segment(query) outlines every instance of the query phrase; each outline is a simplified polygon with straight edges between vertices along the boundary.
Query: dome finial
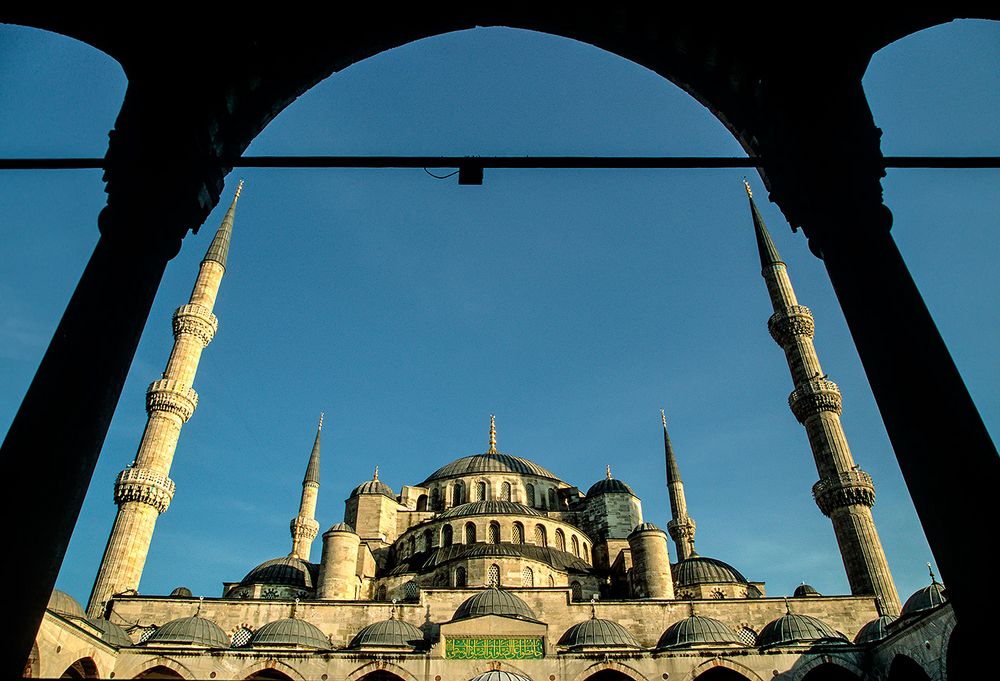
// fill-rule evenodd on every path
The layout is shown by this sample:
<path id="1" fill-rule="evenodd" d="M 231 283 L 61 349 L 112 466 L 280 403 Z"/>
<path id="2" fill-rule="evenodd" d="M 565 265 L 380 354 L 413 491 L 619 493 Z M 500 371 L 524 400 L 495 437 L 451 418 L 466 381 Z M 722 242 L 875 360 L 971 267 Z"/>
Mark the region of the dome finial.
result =
<path id="1" fill-rule="evenodd" d="M 930 562 L 928 562 L 927 565 L 932 584 L 936 584 L 937 583 L 935 574 L 932 568 L 932 566 Z"/>
<path id="2" fill-rule="evenodd" d="M 490 431 L 489 448 L 488 453 L 494 454 L 498 453 L 496 447 L 496 439 L 495 416 L 491 414 L 490 419 Z"/>
<path id="3" fill-rule="evenodd" d="M 200 596 L 199 599 L 197 609 L 195 615 L 196 616 L 200 615 L 202 608 L 204 600 L 204 596 Z"/>
<path id="4" fill-rule="evenodd" d="M 379 468 L 378 464 L 376 464 L 373 475 L 373 480 L 378 482 Z"/>
<path id="5" fill-rule="evenodd" d="M 612 478 L 611 470 L 610 468 L 610 464 L 606 464 L 606 479 L 611 480 Z"/>
<path id="6" fill-rule="evenodd" d="M 391 602 L 391 606 L 389 619 L 391 620 L 395 619 L 396 615 L 396 609 L 397 599 L 393 598 Z"/>
<path id="7" fill-rule="evenodd" d="M 592 594 L 590 601 L 591 605 L 591 615 L 592 619 L 597 619 L 596 606 L 598 599 L 598 594 L 594 593 L 596 594 Z"/>
<path id="8" fill-rule="evenodd" d="M 749 198 L 752 198 L 753 194 L 752 195 L 752 190 L 748 181 L 746 177 L 744 175 L 743 179 L 743 183 L 744 185 Z"/>
<path id="9" fill-rule="evenodd" d="M 297 607 L 300 601 L 300 600 L 297 596 L 292 603 L 290 615 L 290 619 L 295 619 L 296 615 Z"/>
<path id="10" fill-rule="evenodd" d="M 786 615 L 791 615 L 790 604 L 787 596 L 784 596 L 784 601 L 786 609 Z"/>

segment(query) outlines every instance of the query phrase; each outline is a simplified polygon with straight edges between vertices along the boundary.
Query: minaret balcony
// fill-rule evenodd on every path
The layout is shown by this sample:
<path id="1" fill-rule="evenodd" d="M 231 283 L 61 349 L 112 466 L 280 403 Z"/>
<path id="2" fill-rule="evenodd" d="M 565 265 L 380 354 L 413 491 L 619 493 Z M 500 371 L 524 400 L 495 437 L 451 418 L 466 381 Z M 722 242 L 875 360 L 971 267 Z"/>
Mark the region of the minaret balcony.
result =
<path id="1" fill-rule="evenodd" d="M 834 476 L 824 478 L 815 483 L 812 490 L 815 501 L 824 515 L 830 516 L 831 512 L 837 508 L 853 505 L 873 506 L 875 499 L 875 491 L 871 476 L 858 468 L 847 471 L 843 471 Z"/>
<path id="2" fill-rule="evenodd" d="M 198 403 L 198 396 L 194 389 L 181 382 L 171 379 L 162 379 L 152 382 L 147 390 L 147 413 L 151 416 L 156 412 L 167 412 L 178 416 L 185 422 L 193 415 Z"/>
<path id="3" fill-rule="evenodd" d="M 795 338 L 799 336 L 814 337 L 815 325 L 813 317 L 809 308 L 799 305 L 794 305 L 774 313 L 768 320 L 768 331 L 777 344 L 783 348 L 793 343 Z"/>
<path id="4" fill-rule="evenodd" d="M 119 505 L 128 502 L 140 502 L 154 507 L 161 514 L 167 510 L 175 490 L 175 483 L 167 476 L 148 469 L 130 467 L 123 470 L 116 480 L 114 491 L 114 502 Z"/>
<path id="5" fill-rule="evenodd" d="M 824 378 L 817 378 L 801 385 L 792 392 L 788 399 L 789 407 L 799 422 L 804 423 L 807 418 L 816 414 L 826 411 L 840 414 L 842 407 L 842 398 L 837 384 Z"/>
<path id="6" fill-rule="evenodd" d="M 208 345 L 212 340 L 218 329 L 218 318 L 207 307 L 197 304 L 189 304 L 178 307 L 173 316 L 173 332 L 175 339 L 184 334 L 193 335 L 201 341 L 203 347 Z"/>

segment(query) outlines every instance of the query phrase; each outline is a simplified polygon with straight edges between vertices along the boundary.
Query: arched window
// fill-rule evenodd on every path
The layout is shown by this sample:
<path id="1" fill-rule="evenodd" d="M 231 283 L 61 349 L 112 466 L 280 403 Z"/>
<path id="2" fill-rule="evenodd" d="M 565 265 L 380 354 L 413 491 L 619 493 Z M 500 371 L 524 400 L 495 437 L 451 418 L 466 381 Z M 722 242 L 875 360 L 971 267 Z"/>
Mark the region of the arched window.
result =
<path id="1" fill-rule="evenodd" d="M 564 532 L 560 529 L 555 530 L 555 540 L 556 548 L 561 551 L 566 551 L 566 542 Z"/>
<path id="2" fill-rule="evenodd" d="M 511 495 L 512 491 L 510 483 L 506 481 L 502 483 L 500 493 L 500 499 L 504 501 L 511 501 Z"/>
<path id="3" fill-rule="evenodd" d="M 500 577 L 500 569 L 498 565 L 494 564 L 489 567 L 487 575 L 487 586 L 498 588 L 501 586 Z"/>
<path id="4" fill-rule="evenodd" d="M 490 523 L 488 528 L 489 534 L 489 543 L 494 544 L 499 544 L 501 539 L 500 532 L 500 524 L 494 521 Z"/>
<path id="5" fill-rule="evenodd" d="M 557 494 L 555 488 L 550 488 L 548 491 L 548 505 L 551 510 L 556 510 L 558 506 L 557 499 Z"/>
<path id="6" fill-rule="evenodd" d="M 588 545 L 585 541 L 583 544 L 583 548 L 584 560 L 588 563 L 590 563 L 590 556 L 589 547 Z"/>
<path id="7" fill-rule="evenodd" d="M 572 601 L 582 601 L 583 597 L 582 586 L 580 582 L 575 580 L 570 584 L 572 595 Z"/>
<path id="8" fill-rule="evenodd" d="M 522 570 L 522 587 L 534 587 L 534 577 L 533 570 L 529 567 L 525 566 Z"/>
<path id="9" fill-rule="evenodd" d="M 453 542 L 453 530 L 451 526 L 446 524 L 442 529 L 442 546 L 450 546 Z"/>
<path id="10" fill-rule="evenodd" d="M 574 535 L 572 535 L 571 540 L 571 545 L 573 554 L 577 557 L 581 556 L 580 555 L 580 544 L 578 538 Z"/>
<path id="11" fill-rule="evenodd" d="M 534 507 L 536 503 L 535 496 L 535 489 L 533 484 L 526 484 L 526 504 L 530 507 Z"/>
<path id="12" fill-rule="evenodd" d="M 253 635 L 253 631 L 246 626 L 242 626 L 234 632 L 231 638 L 231 647 L 236 648 L 241 648 L 248 645 Z"/>
<path id="13" fill-rule="evenodd" d="M 404 584 L 403 591 L 404 600 L 417 600 L 419 597 L 419 585 L 414 581 L 412 580 Z"/>
<path id="14" fill-rule="evenodd" d="M 376 589 L 375 601 L 387 601 L 387 588 L 385 585 L 381 585 Z"/>
<path id="15" fill-rule="evenodd" d="M 512 527 L 511 540 L 513 544 L 524 544 L 524 529 L 523 525 L 519 522 L 514 522 Z"/>
<path id="16" fill-rule="evenodd" d="M 453 506 L 457 506 L 464 503 L 464 485 L 461 481 L 457 481 L 453 489 Z"/>
<path id="17" fill-rule="evenodd" d="M 465 587 L 467 584 L 467 573 L 465 568 L 460 566 L 456 568 L 455 573 L 455 587 Z"/>
<path id="18" fill-rule="evenodd" d="M 425 551 L 431 551 L 433 544 L 433 535 L 432 530 L 428 529 L 423 532 L 423 545 L 422 549 Z M 575 536 L 574 539 L 575 542 Z"/>
<path id="19" fill-rule="evenodd" d="M 538 523 L 535 528 L 535 545 L 542 547 L 547 547 L 547 537 L 546 530 L 544 526 Z"/>
<path id="20" fill-rule="evenodd" d="M 487 483 L 484 481 L 478 481 L 476 484 L 476 501 L 483 501 L 487 499 Z"/>
<path id="21" fill-rule="evenodd" d="M 407 555 L 412 556 L 416 551 L 416 537 L 411 535 L 408 541 L 408 550 Z"/>
<path id="22" fill-rule="evenodd" d="M 472 544 L 476 543 L 476 527 L 474 523 L 468 522 L 465 526 L 465 544 Z"/>
<path id="23" fill-rule="evenodd" d="M 428 510 L 428 496 L 425 493 L 417 497 L 416 510 L 420 512 Z"/>
<path id="24" fill-rule="evenodd" d="M 440 488 L 434 487 L 431 492 L 431 510 L 437 511 L 441 510 L 441 503 Z"/>

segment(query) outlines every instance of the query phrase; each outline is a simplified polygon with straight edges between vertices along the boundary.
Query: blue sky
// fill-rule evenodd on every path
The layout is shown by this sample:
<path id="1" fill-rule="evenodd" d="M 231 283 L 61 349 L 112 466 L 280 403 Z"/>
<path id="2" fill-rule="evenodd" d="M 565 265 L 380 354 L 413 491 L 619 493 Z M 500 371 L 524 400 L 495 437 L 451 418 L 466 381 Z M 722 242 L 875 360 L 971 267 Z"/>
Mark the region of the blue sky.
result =
<path id="1" fill-rule="evenodd" d="M 379 464 L 382 479 L 398 491 L 454 458 L 486 450 L 489 413 L 497 414 L 499 449 L 534 460 L 584 490 L 603 476 L 606 463 L 642 497 L 646 519 L 664 526 L 667 512 L 658 409 L 666 409 L 702 554 L 721 558 L 781 596 L 805 580 L 829 595 L 849 591 L 833 533 L 809 496 L 816 474 L 804 433 L 786 407 L 791 384 L 781 351 L 766 334 L 768 308 L 739 170 L 581 171 L 487 171 L 483 187 L 462 187 L 415 170 L 256 170 L 233 173 L 245 178 L 231 255 L 217 307 L 221 330 L 205 353 L 196 384 L 202 403 L 183 433 L 171 473 L 178 489 L 171 509 L 159 519 L 140 592 L 164 594 L 180 584 L 209 597 L 262 561 L 290 551 L 289 530 L 319 411 L 327 412 L 318 518 L 323 527 L 341 520 L 345 496 Z M 479 154 L 740 155 L 741 149 L 717 120 L 679 88 L 640 66 L 582 43 L 527 31 L 480 29 L 427 39 L 373 57 L 328 78 L 282 113 L 250 147 L 254 154 Z M 883 182 L 897 241 L 995 440 L 1000 426 L 1000 361 L 997 357 L 1000 172 L 892 170 Z M 0 430 L 5 433 L 97 237 L 96 217 L 105 200 L 99 171 L 5 172 L 0 186 L 0 225 L 6 246 L 0 276 Z M 875 55 L 864 81 L 887 154 L 1000 154 L 1000 23 L 958 22 L 909 37 Z M 30 29 L 0 26 L 0 156 L 101 156 L 126 85 L 120 66 L 88 46 Z M 789 267 L 800 301 L 815 312 L 819 358 L 846 398 L 843 421 L 856 459 L 876 480 L 875 518 L 902 598 L 926 583 L 927 548 L 827 276 L 800 234 L 793 234 L 752 173 L 759 206 Z M 112 482 L 134 455 L 145 420 L 143 392 L 167 362 L 171 311 L 186 300 L 201 258 L 236 184 L 231 180 L 219 208 L 170 265 L 152 311 L 57 585 L 85 602 L 113 520 Z"/>

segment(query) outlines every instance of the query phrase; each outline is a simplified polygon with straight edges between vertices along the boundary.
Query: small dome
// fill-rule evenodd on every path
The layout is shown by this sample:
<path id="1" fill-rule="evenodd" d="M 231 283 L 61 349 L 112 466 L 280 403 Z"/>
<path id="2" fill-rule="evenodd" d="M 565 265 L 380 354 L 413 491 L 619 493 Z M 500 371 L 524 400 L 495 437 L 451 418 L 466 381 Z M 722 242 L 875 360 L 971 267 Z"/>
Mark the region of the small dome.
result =
<path id="1" fill-rule="evenodd" d="M 854 642 L 859 645 L 875 642 L 884 639 L 888 633 L 887 628 L 890 623 L 894 621 L 893 618 L 887 615 L 883 615 L 878 618 L 867 623 L 860 629 L 855 637 Z"/>
<path id="2" fill-rule="evenodd" d="M 712 618 L 693 615 L 671 625 L 664 633 L 659 640 L 656 648 L 668 648 L 692 646 L 702 644 L 729 644 L 742 645 L 738 637 L 732 629 L 722 622 Z"/>
<path id="3" fill-rule="evenodd" d="M 540 477 L 560 481 L 553 473 L 529 460 L 519 457 L 497 452 L 480 454 L 463 457 L 447 464 L 430 475 L 419 487 L 426 487 L 429 482 L 440 479 L 453 477 L 468 476 L 486 473 L 510 473 Z"/>
<path id="4" fill-rule="evenodd" d="M 758 647 L 764 647 L 810 641 L 817 641 L 826 640 L 846 643 L 846 639 L 821 620 L 807 615 L 787 614 L 764 626 L 758 635 L 756 643 Z"/>
<path id="5" fill-rule="evenodd" d="M 409 623 L 395 619 L 389 619 L 371 624 L 360 630 L 351 641 L 349 648 L 399 648 L 412 649 L 424 644 L 424 634 L 420 629 Z"/>
<path id="6" fill-rule="evenodd" d="M 532 681 L 527 677 L 511 672 L 499 670 L 490 670 L 474 677 L 469 681 Z"/>
<path id="7" fill-rule="evenodd" d="M 594 618 L 574 625 L 564 633 L 558 642 L 558 646 L 563 646 L 571 650 L 589 648 L 620 648 L 637 649 L 641 647 L 632 634 L 616 622 L 604 619 Z"/>
<path id="8" fill-rule="evenodd" d="M 395 500 L 396 497 L 392 489 L 384 483 L 376 479 L 365 481 L 351 492 L 350 497 L 356 497 L 362 495 L 383 495 Z"/>
<path id="9" fill-rule="evenodd" d="M 646 522 L 636 526 L 631 532 L 629 536 L 639 533 L 643 532 L 652 531 L 663 533 L 663 530 L 662 530 L 654 524 Z"/>
<path id="10" fill-rule="evenodd" d="M 672 575 L 676 586 L 681 587 L 704 584 L 725 583 L 732 583 L 747 584 L 747 579 L 733 567 L 722 561 L 693 554 L 690 558 L 683 560 L 672 566 Z"/>
<path id="11" fill-rule="evenodd" d="M 936 581 L 929 585 L 917 591 L 908 598 L 902 608 L 900 617 L 909 616 L 927 610 L 934 608 L 946 602 L 947 599 L 944 593 L 944 586 Z"/>
<path id="12" fill-rule="evenodd" d="M 326 532 L 343 532 L 347 533 L 356 534 L 356 530 L 348 524 L 344 522 L 338 522 L 331 526 Z"/>
<path id="13" fill-rule="evenodd" d="M 530 507 L 516 502 L 500 500 L 486 500 L 467 503 L 456 506 L 441 513 L 439 517 L 443 519 L 466 516 L 481 515 L 518 515 L 541 516 L 546 515 Z"/>
<path id="14" fill-rule="evenodd" d="M 590 498 L 609 493 L 625 493 L 636 496 L 630 486 L 620 480 L 612 478 L 606 478 L 599 481 L 590 487 L 586 493 L 586 497 Z"/>
<path id="15" fill-rule="evenodd" d="M 262 647 L 279 646 L 327 650 L 331 649 L 330 642 L 320 629 L 306 621 L 294 618 L 287 618 L 268 623 L 261 627 L 252 637 L 250 641 L 250 647 Z"/>
<path id="16" fill-rule="evenodd" d="M 126 632 L 119 626 L 102 617 L 98 618 L 87 619 L 87 622 L 96 628 L 101 631 L 101 639 L 112 646 L 119 647 L 133 646 L 133 642 Z"/>
<path id="17" fill-rule="evenodd" d="M 537 621 L 535 615 L 528 605 L 518 597 L 506 591 L 494 588 L 488 588 L 476 594 L 465 601 L 456 609 L 452 621 L 488 615 L 492 615 Z"/>
<path id="18" fill-rule="evenodd" d="M 189 598 L 193 597 L 191 590 L 186 587 L 181 586 L 172 590 L 169 595 L 172 597 L 180 597 Z"/>
<path id="19" fill-rule="evenodd" d="M 318 566 L 294 556 L 285 556 L 266 561 L 252 569 L 243 579 L 240 583 L 241 587 L 256 584 L 283 585 L 300 587 L 308 589 L 313 589 L 318 573 Z"/>
<path id="20" fill-rule="evenodd" d="M 48 609 L 61 615 L 72 617 L 83 618 L 87 617 L 81 605 L 71 596 L 65 592 L 57 589 L 53 589 L 47 605 Z"/>
<path id="21" fill-rule="evenodd" d="M 217 648 L 228 648 L 230 644 L 229 639 L 220 627 L 211 620 L 198 616 L 191 616 L 170 621 L 157 629 L 144 641 L 144 645 L 159 643 L 165 643 L 195 645 Z"/>
<path id="22" fill-rule="evenodd" d="M 793 591 L 793 598 L 812 597 L 818 597 L 823 596 L 815 588 L 808 584 L 802 583 Z"/>

